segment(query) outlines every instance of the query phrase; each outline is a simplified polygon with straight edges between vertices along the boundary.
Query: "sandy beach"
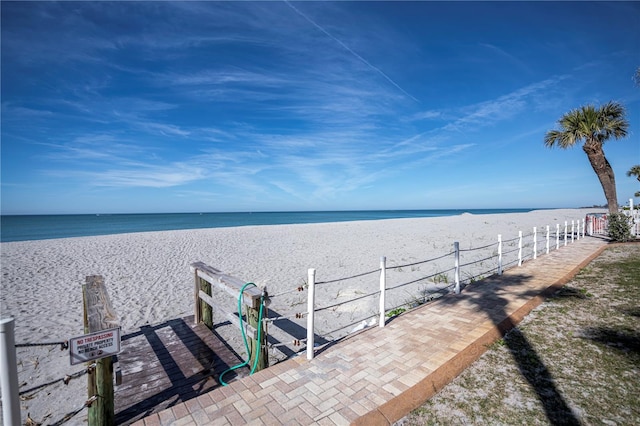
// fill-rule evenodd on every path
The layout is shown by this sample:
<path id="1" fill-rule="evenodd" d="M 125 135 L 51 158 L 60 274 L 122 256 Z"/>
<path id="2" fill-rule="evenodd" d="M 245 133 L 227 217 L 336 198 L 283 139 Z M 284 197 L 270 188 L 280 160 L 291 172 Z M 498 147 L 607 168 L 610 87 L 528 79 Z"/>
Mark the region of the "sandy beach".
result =
<path id="1" fill-rule="evenodd" d="M 464 214 L 459 216 L 315 224 L 259 226 L 155 232 L 7 243 L 1 243 L 1 316 L 16 318 L 16 343 L 60 341 L 83 334 L 81 286 L 88 275 L 103 275 L 114 308 L 119 316 L 123 334 L 132 332 L 143 326 L 193 314 L 193 278 L 188 265 L 201 261 L 239 279 L 266 286 L 273 296 L 270 308 L 282 316 L 306 310 L 306 292 L 293 292 L 295 288 L 306 283 L 308 268 L 316 268 L 316 281 L 332 281 L 318 286 L 315 306 L 322 306 L 377 291 L 379 277 L 375 274 L 351 280 L 339 279 L 378 269 L 381 256 L 386 256 L 388 267 L 418 262 L 451 253 L 454 241 L 459 241 L 461 251 L 494 244 L 499 233 L 505 241 L 518 237 L 518 230 L 529 236 L 535 226 L 542 234 L 548 224 L 554 232 L 557 223 L 582 221 L 586 213 L 602 211 L 597 209 L 558 209 L 518 213 L 479 215 Z M 21 403 L 24 421 L 28 415 L 38 422 L 51 425 L 83 404 L 86 393 L 86 378 L 79 378 L 66 385 L 58 383 L 25 395 Z M 68 352 L 55 347 L 18 348 L 18 367 L 21 390 L 59 379 L 84 367 L 70 366 Z M 316 323 L 317 333 L 335 338 L 348 333 L 354 324 L 377 313 L 377 298 L 372 297 L 321 312 Z M 453 267 L 451 256 L 437 261 L 388 271 L 388 286 L 398 285 Z M 411 299 L 431 286 L 446 287 L 452 283 L 453 272 L 445 272 L 427 280 L 404 286 L 388 295 L 387 310 Z M 462 270 L 462 280 L 488 273 L 496 266 L 492 259 Z M 243 352 L 237 330 L 230 328 L 221 332 L 239 352 Z M 66 424 L 84 424 L 86 417 L 85 410 Z M 494 247 L 476 255 L 481 259 L 493 255 Z M 284 356 L 273 350 L 274 362 Z"/>

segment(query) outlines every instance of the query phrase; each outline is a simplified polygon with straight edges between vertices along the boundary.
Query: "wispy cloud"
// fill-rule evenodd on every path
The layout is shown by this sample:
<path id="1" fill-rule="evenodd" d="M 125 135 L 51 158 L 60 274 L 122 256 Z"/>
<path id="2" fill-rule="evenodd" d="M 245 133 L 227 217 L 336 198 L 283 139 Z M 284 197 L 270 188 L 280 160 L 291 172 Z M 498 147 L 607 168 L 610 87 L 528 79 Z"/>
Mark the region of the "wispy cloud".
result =
<path id="1" fill-rule="evenodd" d="M 536 108 L 540 102 L 547 102 L 543 99 L 549 96 L 554 87 L 568 76 L 564 75 L 550 78 L 539 82 L 533 83 L 512 92 L 487 101 L 461 107 L 457 109 L 430 110 L 414 114 L 410 120 L 415 121 L 437 118 L 445 119 L 450 122 L 443 125 L 439 130 L 445 132 L 462 132 L 471 128 L 476 129 L 493 125 L 499 122 L 507 120 L 527 110 Z"/>
<path id="2" fill-rule="evenodd" d="M 488 50 L 494 54 L 500 57 L 517 66 L 517 68 L 524 72 L 528 74 L 531 73 L 531 69 L 526 65 L 524 61 L 514 55 L 509 53 L 502 48 L 490 43 L 479 43 L 480 46 Z M 496 62 L 504 63 L 504 61 L 500 61 L 496 60 Z"/>
<path id="3" fill-rule="evenodd" d="M 212 70 L 200 71 L 190 74 L 175 74 L 163 75 L 162 79 L 171 84 L 178 85 L 217 85 L 224 86 L 232 84 L 245 84 L 259 86 L 276 87 L 282 85 L 287 80 L 265 73 L 261 73 L 239 69 L 232 69 L 228 70 Z"/>
<path id="4" fill-rule="evenodd" d="M 372 64 L 360 55 L 354 51 L 342 41 L 330 33 L 316 22 L 297 8 L 291 4 L 288 0 L 284 0 L 286 4 L 315 27 L 337 43 L 348 52 L 384 78 L 386 80 L 404 94 L 413 100 L 419 103 L 420 101 L 405 90 L 380 69 Z"/>
<path id="5" fill-rule="evenodd" d="M 157 188 L 163 188 L 179 186 L 202 179 L 204 175 L 204 171 L 200 169 L 196 169 L 181 163 L 173 163 L 164 166 L 154 165 L 140 164 L 136 167 L 122 168 L 110 168 L 100 171 L 90 170 L 78 171 L 72 170 L 64 173 L 65 178 L 72 176 L 82 179 L 87 186 L 103 187 L 126 188 L 136 187 Z M 62 177 L 59 170 L 48 170 L 48 175 L 55 177 Z"/>

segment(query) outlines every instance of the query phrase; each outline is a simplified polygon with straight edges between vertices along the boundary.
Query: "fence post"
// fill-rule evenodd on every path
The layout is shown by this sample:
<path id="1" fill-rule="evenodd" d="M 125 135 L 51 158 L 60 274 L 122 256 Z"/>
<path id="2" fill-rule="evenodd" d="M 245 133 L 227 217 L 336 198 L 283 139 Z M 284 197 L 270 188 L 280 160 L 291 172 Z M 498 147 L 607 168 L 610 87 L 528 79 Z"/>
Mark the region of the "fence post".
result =
<path id="1" fill-rule="evenodd" d="M 460 254 L 459 247 L 459 242 L 454 242 L 455 263 L 454 274 L 455 288 L 455 292 L 456 294 L 460 294 L 460 266 L 459 252 Z"/>
<path id="2" fill-rule="evenodd" d="M 200 284 L 200 280 L 198 276 L 198 270 L 194 267 L 194 324 L 196 325 L 200 323 L 202 319 L 201 316 L 202 312 L 201 311 L 201 305 L 199 296 Z"/>
<path id="3" fill-rule="evenodd" d="M 564 223 L 564 246 L 567 246 L 567 237 L 568 227 L 568 223 L 566 220 Z"/>
<path id="4" fill-rule="evenodd" d="M 314 357 L 314 315 L 315 293 L 315 277 L 316 269 L 308 269 L 308 299 L 307 332 L 307 360 L 312 360 Z"/>
<path id="5" fill-rule="evenodd" d="M 533 227 L 533 242 L 534 240 L 533 249 L 533 259 L 537 259 L 537 227 Z"/>
<path id="6" fill-rule="evenodd" d="M 549 254 L 550 246 L 550 228 L 548 224 L 546 227 L 546 254 Z"/>
<path id="7" fill-rule="evenodd" d="M 212 313 L 213 309 L 210 305 L 203 300 L 199 300 L 199 313 L 198 317 L 209 329 L 213 329 L 213 317 Z M 212 296 L 212 287 L 210 283 L 204 279 L 197 276 L 197 270 L 195 271 L 196 287 L 197 290 L 202 290 L 206 295 Z M 196 303 L 198 304 L 198 300 Z"/>
<path id="8" fill-rule="evenodd" d="M 522 231 L 519 231 L 518 251 L 518 266 L 522 266 L 522 243 L 523 235 Z"/>
<path id="9" fill-rule="evenodd" d="M 629 198 L 629 211 L 630 215 L 633 225 L 632 230 L 632 234 L 637 237 L 640 233 L 640 223 L 638 223 L 639 216 L 638 218 L 638 216 L 634 210 L 633 198 Z"/>
<path id="10" fill-rule="evenodd" d="M 88 398 L 97 398 L 88 408 L 88 426 L 108 426 L 115 425 L 113 362 L 112 356 L 95 360 L 95 369 L 88 376 Z M 85 333 L 92 333 L 118 326 L 118 320 L 113 310 L 104 283 L 103 277 L 99 275 L 86 276 L 86 284 L 82 285 L 84 310 L 84 325 Z"/>
<path id="11" fill-rule="evenodd" d="M 498 275 L 502 275 L 502 238 L 501 234 L 498 234 Z"/>
<path id="12" fill-rule="evenodd" d="M 259 371 L 268 367 L 268 357 L 267 342 L 266 323 L 262 323 L 259 321 L 260 315 L 260 309 L 262 304 L 267 303 L 263 300 L 256 300 L 258 304 L 246 305 L 247 317 L 247 323 L 259 331 L 261 326 L 263 328 L 261 333 L 260 340 L 251 336 L 249 339 L 249 346 L 251 355 L 250 360 L 250 366 L 252 367 L 255 361 L 255 357 L 259 356 L 255 371 Z M 267 309 L 265 305 L 263 308 L 263 318 L 268 318 Z M 267 291 L 266 286 L 263 291 L 263 293 Z"/>
<path id="13" fill-rule="evenodd" d="M 585 227 L 585 220 L 583 217 L 582 222 L 582 238 L 585 238 L 586 234 Z"/>
<path id="14" fill-rule="evenodd" d="M 575 228 L 574 220 L 572 220 L 571 223 L 571 240 L 572 244 L 574 242 Z"/>
<path id="15" fill-rule="evenodd" d="M 382 256 L 380 259 L 380 302 L 379 300 L 380 306 L 379 308 L 380 310 L 379 327 L 385 327 L 385 300 L 386 278 L 386 257 Z"/>
<path id="16" fill-rule="evenodd" d="M 7 426 L 21 425 L 21 419 L 19 397 L 19 389 L 17 369 L 14 328 L 15 328 L 14 318 L 7 318 L 5 319 L 0 319 L 0 370 L 3 374 L 0 374 L 0 389 L 2 393 L 2 404 L 3 424 Z"/>
<path id="17" fill-rule="evenodd" d="M 559 248 L 559 228 L 560 224 L 558 223 L 556 223 L 556 250 L 560 249 Z"/>

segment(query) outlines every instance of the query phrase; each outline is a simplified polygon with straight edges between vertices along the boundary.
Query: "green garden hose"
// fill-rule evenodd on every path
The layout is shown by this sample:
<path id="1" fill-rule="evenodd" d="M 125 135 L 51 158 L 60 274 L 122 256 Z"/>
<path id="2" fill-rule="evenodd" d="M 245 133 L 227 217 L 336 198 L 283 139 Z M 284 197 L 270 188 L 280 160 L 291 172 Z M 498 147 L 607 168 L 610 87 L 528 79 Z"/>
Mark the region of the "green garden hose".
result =
<path id="1" fill-rule="evenodd" d="M 247 360 L 224 371 L 219 377 L 219 382 L 224 386 L 229 385 L 223 380 L 223 376 L 227 373 L 243 367 L 249 364 L 251 358 L 251 354 L 242 322 L 242 310 L 243 294 L 246 287 L 250 285 L 257 287 L 253 282 L 249 282 L 244 284 L 238 297 L 238 315 L 240 319 L 240 327 L 246 351 L 248 355 Z M 257 366 L 261 350 L 260 351 L 262 328 L 262 321 L 264 302 L 264 294 L 262 294 L 260 302 L 260 306 L 258 318 L 258 329 L 257 342 L 258 350 L 252 367 L 249 374 L 251 375 L 254 373 Z"/>

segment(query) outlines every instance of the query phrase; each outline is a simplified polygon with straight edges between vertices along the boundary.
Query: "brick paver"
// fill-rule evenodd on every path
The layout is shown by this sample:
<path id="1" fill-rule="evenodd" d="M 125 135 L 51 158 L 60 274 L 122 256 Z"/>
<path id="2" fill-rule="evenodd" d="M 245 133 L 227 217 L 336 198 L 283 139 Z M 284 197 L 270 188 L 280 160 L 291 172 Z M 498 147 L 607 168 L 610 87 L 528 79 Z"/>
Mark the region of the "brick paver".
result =
<path id="1" fill-rule="evenodd" d="M 480 356 L 486 348 L 543 301 L 544 297 L 564 284 L 606 247 L 606 241 L 595 238 L 585 238 L 505 272 L 502 276 L 491 277 L 468 286 L 460 295 L 448 295 L 432 303 L 403 314 L 385 327 L 367 329 L 321 351 L 310 361 L 297 357 L 231 383 L 228 387 L 215 389 L 197 400 L 180 403 L 170 409 L 139 421 L 135 425 L 224 425 L 252 424 L 259 425 L 287 424 L 294 425 L 390 425 L 421 405 Z"/>

